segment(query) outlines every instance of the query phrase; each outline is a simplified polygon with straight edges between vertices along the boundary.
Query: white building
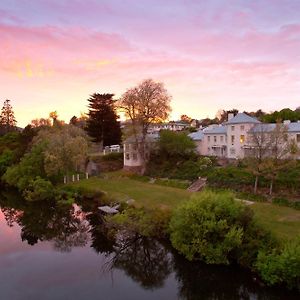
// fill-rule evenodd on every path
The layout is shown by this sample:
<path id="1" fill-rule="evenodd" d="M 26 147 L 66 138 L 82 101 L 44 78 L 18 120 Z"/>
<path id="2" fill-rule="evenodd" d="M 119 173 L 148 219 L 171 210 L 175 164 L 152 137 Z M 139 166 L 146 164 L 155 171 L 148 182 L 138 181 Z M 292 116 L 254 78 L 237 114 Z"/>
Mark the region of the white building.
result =
<path id="1" fill-rule="evenodd" d="M 263 126 L 265 130 L 270 132 L 275 129 L 276 124 L 264 124 L 255 118 L 251 117 L 244 113 L 239 113 L 235 116 L 229 113 L 228 121 L 220 125 L 212 125 L 195 133 L 188 135 L 196 142 L 198 153 L 202 155 L 215 156 L 222 158 L 226 158 L 235 159 L 244 158 L 248 148 L 254 147 L 251 141 L 251 132 L 257 128 Z M 286 126 L 289 140 L 294 139 L 300 149 L 300 122 L 293 122 L 285 121 L 284 124 Z"/>

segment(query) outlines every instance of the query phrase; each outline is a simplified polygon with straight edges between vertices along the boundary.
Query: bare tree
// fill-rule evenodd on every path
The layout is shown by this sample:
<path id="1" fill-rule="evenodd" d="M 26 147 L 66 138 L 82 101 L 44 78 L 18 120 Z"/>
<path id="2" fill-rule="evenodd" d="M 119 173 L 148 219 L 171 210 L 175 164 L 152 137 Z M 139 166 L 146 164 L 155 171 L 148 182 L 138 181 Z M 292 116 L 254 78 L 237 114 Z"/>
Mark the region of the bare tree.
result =
<path id="1" fill-rule="evenodd" d="M 249 139 L 250 149 L 245 154 L 248 168 L 255 177 L 254 192 L 255 194 L 257 192 L 258 180 L 259 176 L 264 176 L 270 180 L 269 194 L 272 195 L 273 189 L 273 184 L 279 173 L 282 170 L 289 167 L 293 162 L 294 152 L 298 151 L 295 147 L 294 143 L 288 139 L 288 130 L 287 126 L 281 123 L 274 124 L 260 124 L 255 126 L 250 132 L 250 141 Z"/>
<path id="2" fill-rule="evenodd" d="M 266 177 L 270 179 L 270 183 L 269 194 L 272 195 L 273 189 L 273 184 L 278 175 L 281 170 L 286 169 L 291 166 L 294 162 L 294 152 L 298 150 L 294 146 L 294 142 L 288 139 L 288 128 L 285 124 L 277 123 L 274 129 L 270 133 L 270 153 L 269 157 L 265 161 L 266 173 Z"/>
<path id="3" fill-rule="evenodd" d="M 258 182 L 259 177 L 263 175 L 265 171 L 265 161 L 266 157 L 270 154 L 271 143 L 270 134 L 270 128 L 268 124 L 259 124 L 252 128 L 252 129 L 249 133 L 249 139 L 248 143 L 250 144 L 250 149 L 245 149 L 245 153 L 247 165 L 249 170 L 255 177 L 254 190 L 254 194 L 258 193 L 257 192 Z"/>
<path id="4" fill-rule="evenodd" d="M 171 97 L 161 82 L 156 82 L 151 79 L 146 79 L 137 86 L 128 90 L 124 93 L 119 101 L 119 107 L 131 121 L 132 131 L 133 135 L 142 164 L 141 169 L 141 173 L 145 173 L 147 149 L 146 140 L 149 127 L 152 123 L 161 122 L 167 119 L 171 110 L 170 103 Z"/>

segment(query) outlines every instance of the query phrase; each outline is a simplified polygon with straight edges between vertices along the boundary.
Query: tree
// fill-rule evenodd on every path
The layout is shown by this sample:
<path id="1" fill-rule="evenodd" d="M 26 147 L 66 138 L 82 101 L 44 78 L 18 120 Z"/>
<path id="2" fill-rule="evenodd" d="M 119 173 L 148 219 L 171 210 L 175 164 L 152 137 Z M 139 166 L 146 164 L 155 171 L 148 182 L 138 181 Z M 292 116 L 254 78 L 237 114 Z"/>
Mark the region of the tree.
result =
<path id="1" fill-rule="evenodd" d="M 121 133 L 120 124 L 117 120 L 118 116 L 116 112 L 115 101 L 113 98 L 114 94 L 103 94 L 93 93 L 88 100 L 89 104 L 89 110 L 87 123 L 86 130 L 88 134 L 92 138 L 94 142 L 103 144 L 101 146 L 107 146 L 121 143 Z"/>
<path id="2" fill-rule="evenodd" d="M 175 132 L 168 130 L 164 130 L 160 132 L 159 143 L 158 141 L 159 150 L 160 154 L 164 156 L 171 157 L 184 157 L 189 155 L 194 152 L 196 146 L 193 140 L 183 132 Z"/>
<path id="3" fill-rule="evenodd" d="M 288 130 L 287 126 L 281 123 L 277 123 L 274 129 L 270 133 L 270 154 L 265 160 L 266 177 L 270 179 L 270 185 L 269 194 L 272 195 L 273 189 L 273 184 L 275 180 L 278 176 L 279 172 L 284 169 L 288 169 L 290 166 L 294 164 L 294 152 L 297 152 L 298 150 L 295 146 L 295 142 L 288 140 Z"/>
<path id="4" fill-rule="evenodd" d="M 125 112 L 126 117 L 131 120 L 132 131 L 142 163 L 141 169 L 141 173 L 145 172 L 147 157 L 146 140 L 149 127 L 152 123 L 165 121 L 168 117 L 171 110 L 170 103 L 171 97 L 161 82 L 156 82 L 151 79 L 146 79 L 137 86 L 129 89 L 123 94 L 119 102 L 119 106 L 122 111 Z"/>
<path id="5" fill-rule="evenodd" d="M 245 232 L 249 226 L 253 223 L 253 213 L 250 208 L 236 201 L 233 195 L 227 192 L 217 193 L 210 191 L 205 191 L 193 196 L 188 202 L 177 208 L 170 221 L 170 237 L 173 247 L 190 260 L 202 260 L 210 264 L 228 264 L 231 259 L 236 258 L 234 256 L 243 243 Z"/>
<path id="6" fill-rule="evenodd" d="M 185 123 L 190 124 L 190 123 L 192 120 L 193 119 L 185 114 L 183 114 L 182 116 L 181 114 L 180 120 Z"/>
<path id="7" fill-rule="evenodd" d="M 31 121 L 31 125 L 33 128 L 44 127 L 49 127 L 51 126 L 51 122 L 50 118 L 39 118 L 35 119 Z"/>
<path id="8" fill-rule="evenodd" d="M 15 119 L 13 110 L 9 99 L 5 100 L 1 111 L 0 120 L 0 134 L 5 134 L 16 129 L 16 123 L 17 123 Z"/>
<path id="9" fill-rule="evenodd" d="M 254 127 L 249 133 L 249 143 L 252 147 L 245 152 L 246 157 L 245 161 L 249 170 L 255 177 L 254 190 L 254 194 L 258 193 L 257 192 L 259 175 L 261 177 L 264 173 L 266 168 L 265 163 L 265 158 L 269 156 L 270 152 L 271 142 L 270 136 L 269 129 L 268 125 L 264 124 L 259 124 Z"/>

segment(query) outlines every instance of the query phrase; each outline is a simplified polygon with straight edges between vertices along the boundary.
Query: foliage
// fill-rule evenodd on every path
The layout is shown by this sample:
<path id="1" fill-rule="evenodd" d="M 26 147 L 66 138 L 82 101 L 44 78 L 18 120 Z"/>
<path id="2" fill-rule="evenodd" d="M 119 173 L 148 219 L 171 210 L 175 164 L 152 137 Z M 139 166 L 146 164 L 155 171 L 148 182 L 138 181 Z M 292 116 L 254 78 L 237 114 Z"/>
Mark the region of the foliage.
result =
<path id="1" fill-rule="evenodd" d="M 43 179 L 39 177 L 36 177 L 35 179 L 30 182 L 28 187 L 24 190 L 23 195 L 26 201 L 41 201 L 50 200 L 54 198 L 54 188 L 51 182 L 47 180 Z"/>
<path id="2" fill-rule="evenodd" d="M 1 111 L 0 120 L 0 135 L 5 134 L 9 132 L 17 130 L 16 129 L 16 123 L 17 123 L 15 119 L 13 110 L 9 99 L 5 100 Z"/>
<path id="3" fill-rule="evenodd" d="M 5 149 L 1 155 L 0 153 L 0 177 L 5 173 L 7 168 L 13 163 L 14 159 L 14 155 L 12 151 Z"/>
<path id="4" fill-rule="evenodd" d="M 293 122 L 300 120 L 300 111 L 296 109 L 294 111 L 288 108 L 285 108 L 280 111 L 276 111 L 268 114 L 266 114 L 262 117 L 262 121 L 266 123 L 275 123 L 279 121 L 281 122 L 285 120 L 289 120 Z"/>
<path id="5" fill-rule="evenodd" d="M 298 288 L 300 291 L 300 238 L 289 242 L 284 245 L 283 249 L 279 251 L 274 249 L 271 253 L 265 251 L 261 251 L 258 256 L 256 265 L 257 269 L 264 281 L 268 283 L 269 285 L 282 284 L 282 283 L 287 284 L 289 288 Z"/>
<path id="6" fill-rule="evenodd" d="M 169 221 L 171 215 L 169 210 L 152 210 L 141 208 L 128 208 L 121 213 L 108 218 L 108 221 L 115 226 L 140 234 L 147 237 L 162 237 L 166 235 Z"/>
<path id="7" fill-rule="evenodd" d="M 156 179 L 154 183 L 159 185 L 173 187 L 182 189 L 186 189 L 191 185 L 191 181 L 187 180 L 171 179 L 165 178 L 161 178 L 163 179 Z"/>
<path id="8" fill-rule="evenodd" d="M 169 130 L 164 130 L 160 132 L 160 135 L 158 143 L 159 151 L 160 155 L 161 155 L 168 158 L 169 157 L 184 157 L 188 156 L 192 153 L 193 153 L 196 147 L 196 146 L 193 140 L 188 136 L 184 133 L 171 131 Z"/>
<path id="9" fill-rule="evenodd" d="M 170 236 L 172 244 L 178 251 L 186 256 L 189 260 L 198 259 L 204 260 L 206 263 L 215 264 L 228 264 L 233 257 L 233 252 L 238 250 L 242 245 L 245 232 L 247 228 L 253 221 L 253 215 L 250 208 L 234 200 L 233 195 L 225 192 L 221 193 L 215 193 L 211 191 L 205 191 L 193 196 L 191 200 L 178 208 L 172 216 L 170 224 Z"/>
<path id="10" fill-rule="evenodd" d="M 137 86 L 126 91 L 122 96 L 119 102 L 119 108 L 124 112 L 126 116 L 131 122 L 132 134 L 138 147 L 138 151 L 142 161 L 142 173 L 145 173 L 146 165 L 147 151 L 145 151 L 146 147 L 146 139 L 149 127 L 152 123 L 161 122 L 167 119 L 171 110 L 170 103 L 170 96 L 162 83 L 153 81 L 152 79 L 146 79 Z"/>
<path id="11" fill-rule="evenodd" d="M 110 153 L 109 153 L 105 155 L 101 156 L 101 160 L 106 161 L 115 161 L 122 160 L 123 162 L 123 153 L 116 152 L 112 152 Z"/>
<path id="12" fill-rule="evenodd" d="M 19 164 L 9 167 L 6 172 L 2 177 L 5 182 L 12 186 L 16 187 L 21 191 L 25 190 L 34 179 L 38 176 L 42 178 L 46 178 L 46 175 L 44 167 L 44 152 L 46 148 L 47 144 L 44 142 L 36 144 L 32 147 L 30 152 L 26 153 L 22 159 L 21 159 Z"/>
<path id="13" fill-rule="evenodd" d="M 121 134 L 120 123 L 117 121 L 118 117 L 116 111 L 115 104 L 115 100 L 113 100 L 113 94 L 101 94 L 95 93 L 88 99 L 89 105 L 89 110 L 86 130 L 89 135 L 93 140 L 94 142 L 101 143 L 105 146 L 113 145 L 121 143 Z"/>

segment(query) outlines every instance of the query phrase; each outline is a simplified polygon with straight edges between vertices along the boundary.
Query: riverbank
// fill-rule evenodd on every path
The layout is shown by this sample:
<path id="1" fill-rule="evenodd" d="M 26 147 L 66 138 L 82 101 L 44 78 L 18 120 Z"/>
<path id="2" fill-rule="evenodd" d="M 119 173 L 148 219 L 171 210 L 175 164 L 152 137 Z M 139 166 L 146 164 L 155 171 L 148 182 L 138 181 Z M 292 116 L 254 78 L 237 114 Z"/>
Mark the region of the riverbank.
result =
<path id="1" fill-rule="evenodd" d="M 114 172 L 116 173 L 108 173 L 101 177 L 95 177 L 71 184 L 84 192 L 93 193 L 105 192 L 114 202 L 125 202 L 129 200 L 134 207 L 140 208 L 144 208 L 148 210 L 163 209 L 173 210 L 179 205 L 189 200 L 193 193 L 182 189 L 158 185 L 151 183 L 133 179 L 122 175 L 122 173 Z M 280 241 L 290 240 L 300 236 L 300 211 L 292 208 L 279 206 L 279 205 L 268 203 L 255 202 L 251 207 L 254 210 L 257 220 L 264 228 L 270 230 Z"/>

